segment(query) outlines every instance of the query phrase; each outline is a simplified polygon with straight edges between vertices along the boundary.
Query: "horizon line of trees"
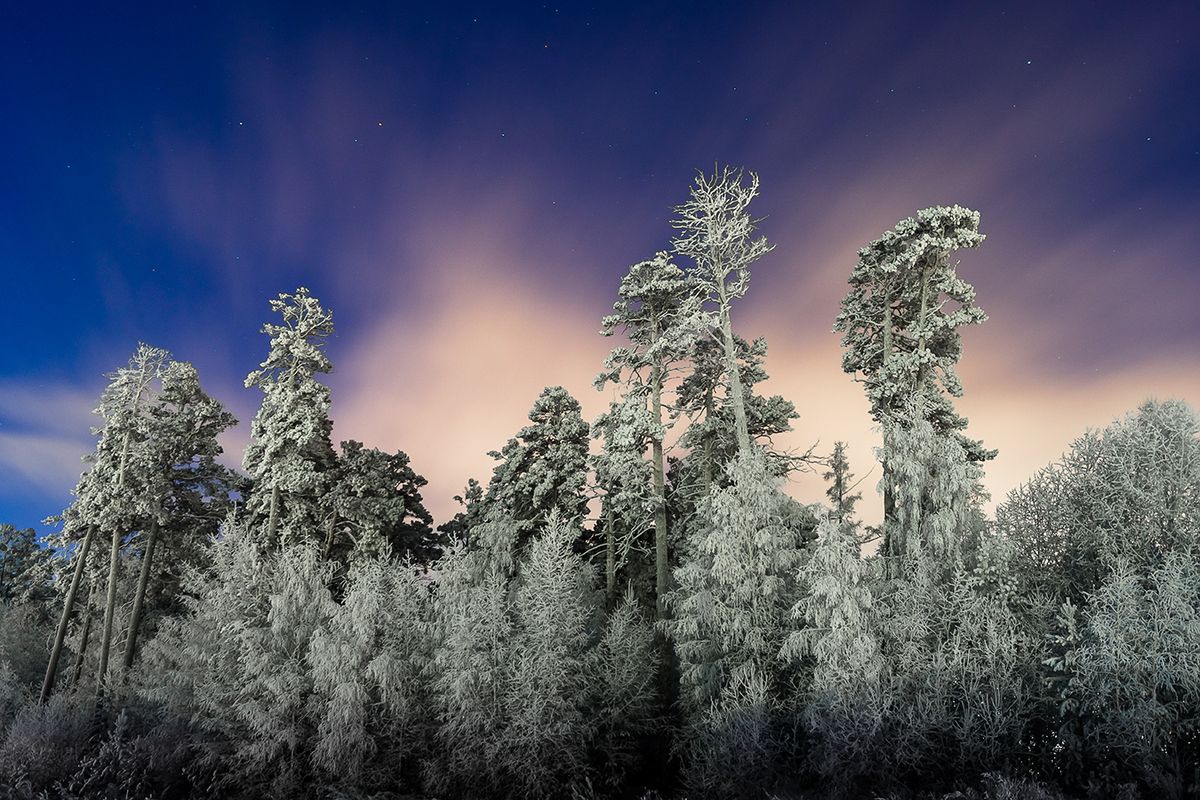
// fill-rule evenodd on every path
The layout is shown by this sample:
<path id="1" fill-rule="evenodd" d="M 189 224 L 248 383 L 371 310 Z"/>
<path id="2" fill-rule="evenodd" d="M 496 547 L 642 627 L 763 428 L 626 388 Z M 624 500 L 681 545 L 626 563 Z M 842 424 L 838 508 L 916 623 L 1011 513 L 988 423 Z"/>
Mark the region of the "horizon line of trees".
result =
<path id="1" fill-rule="evenodd" d="M 400 793 L 463 797 L 637 796 L 648 789 L 706 797 L 845 796 L 978 786 L 1035 796 L 1191 796 L 1200 790 L 1200 438 L 1200 420 L 1186 403 L 1148 401 L 1125 418 L 1076 440 L 1067 454 L 1009 494 L 989 520 L 983 512 L 982 466 L 997 453 L 970 437 L 952 401 L 962 395 L 960 328 L 987 320 L 954 257 L 983 243 L 978 212 L 958 206 L 925 208 L 861 248 L 833 328 L 842 334 L 843 368 L 862 384 L 882 436 L 883 521 L 874 529 L 856 519 L 859 489 L 841 441 L 827 454 L 781 452 L 771 441 L 798 417 L 792 401 L 759 394 L 768 344 L 738 336 L 732 320 L 756 262 L 773 249 L 748 209 L 760 189 L 757 175 L 728 167 L 699 175 L 674 214 L 671 247 L 629 267 L 599 333 L 618 339 L 594 383 L 619 389 L 609 408 L 590 424 L 565 388 L 546 387 L 520 430 L 498 450 L 488 482 L 468 481 L 458 515 L 435 529 L 410 458 L 349 441 L 333 448 L 326 346 L 334 318 L 305 287 L 272 300 L 268 355 L 245 381 L 263 392 L 240 475 L 218 463 L 218 437 L 235 419 L 204 391 L 192 366 L 145 344 L 111 376 L 98 405 L 97 441 L 49 550 L 28 530 L 0 527 L 0 786 L 0 797 L 383 797 Z M 801 504 L 782 490 L 788 474 L 821 468 L 829 503 Z"/>

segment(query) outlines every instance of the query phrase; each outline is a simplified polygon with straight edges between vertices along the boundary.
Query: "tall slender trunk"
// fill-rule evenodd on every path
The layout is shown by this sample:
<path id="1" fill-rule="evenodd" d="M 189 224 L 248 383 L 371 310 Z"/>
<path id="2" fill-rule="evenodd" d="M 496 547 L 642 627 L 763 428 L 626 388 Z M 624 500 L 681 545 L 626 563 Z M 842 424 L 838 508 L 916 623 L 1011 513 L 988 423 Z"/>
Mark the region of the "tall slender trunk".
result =
<path id="1" fill-rule="evenodd" d="M 92 606 L 96 583 L 90 582 L 88 595 L 83 608 L 84 619 L 79 642 L 68 686 L 70 690 L 76 687 L 81 677 L 92 627 Z"/>
<path id="2" fill-rule="evenodd" d="M 913 392 L 918 392 L 923 382 L 926 372 L 926 365 L 923 357 L 927 347 L 927 341 L 924 331 L 927 320 L 928 311 L 930 267 L 929 260 L 926 257 L 921 274 L 921 290 L 920 309 L 918 321 L 918 327 L 921 332 L 918 338 L 918 352 L 922 359 L 919 363 Z"/>
<path id="3" fill-rule="evenodd" d="M 123 663 L 123 672 L 128 673 L 133 663 L 142 614 L 143 605 L 151 569 L 152 561 L 159 530 L 159 522 L 156 518 L 151 524 L 143 556 L 139 579 L 129 625 L 129 632 L 126 644 Z"/>
<path id="4" fill-rule="evenodd" d="M 52 690 L 65 639 L 66 633 L 87 557 L 96 528 L 95 524 L 89 524 L 79 551 L 75 557 L 76 561 L 71 583 L 68 589 L 51 653 L 39 700 L 43 705 L 47 700 Z"/>
<path id="5" fill-rule="evenodd" d="M 730 399 L 733 405 L 737 440 L 740 453 L 748 453 L 750 449 L 750 442 L 743 390 L 737 363 L 737 358 L 730 317 L 729 302 L 723 282 L 718 282 L 718 289 L 720 304 L 720 315 L 730 392 Z"/>
<path id="6" fill-rule="evenodd" d="M 96 693 L 98 700 L 102 697 L 107 676 L 108 661 L 112 638 L 113 621 L 115 614 L 117 587 L 117 578 L 120 546 L 122 535 L 118 524 L 112 532 L 109 563 L 108 589 L 101 640 L 100 657 L 98 668 Z M 116 485 L 116 496 L 120 497 L 124 487 L 130 444 L 130 434 L 128 430 L 124 435 Z"/>
<path id="7" fill-rule="evenodd" d="M 610 499 L 606 498 L 605 507 L 606 569 L 606 600 L 610 610 L 615 604 L 616 578 L 616 548 L 615 533 L 613 529 L 613 516 Z"/>
<path id="8" fill-rule="evenodd" d="M 881 421 L 884 441 L 882 464 L 884 491 L 883 504 L 883 538 L 881 549 L 885 559 L 885 570 L 889 577 L 896 577 L 897 562 L 900 554 L 897 552 L 898 540 L 896 525 L 895 495 L 893 485 L 894 478 L 892 469 L 889 449 L 892 445 L 889 435 L 892 411 L 890 404 L 882 409 Z M 882 371 L 886 377 L 890 360 L 892 344 L 892 308 L 890 298 L 884 310 Z"/>
<path id="9" fill-rule="evenodd" d="M 702 467 L 703 497 L 707 497 L 711 492 L 713 480 L 713 453 L 712 432 L 711 428 L 713 416 L 715 412 L 713 393 L 711 386 L 707 392 L 705 400 L 705 420 L 707 428 L 703 437 L 703 455 Z"/>
<path id="10" fill-rule="evenodd" d="M 656 587 L 656 606 L 659 619 L 667 619 L 666 596 L 669 587 L 667 511 L 665 497 L 664 461 L 663 442 L 661 436 L 656 434 L 652 441 L 653 482 L 656 506 L 655 513 Z M 656 363 L 651 370 L 651 398 L 653 418 L 656 426 L 661 426 L 662 402 L 662 367 Z M 657 339 L 657 323 L 655 329 L 655 338 Z"/>

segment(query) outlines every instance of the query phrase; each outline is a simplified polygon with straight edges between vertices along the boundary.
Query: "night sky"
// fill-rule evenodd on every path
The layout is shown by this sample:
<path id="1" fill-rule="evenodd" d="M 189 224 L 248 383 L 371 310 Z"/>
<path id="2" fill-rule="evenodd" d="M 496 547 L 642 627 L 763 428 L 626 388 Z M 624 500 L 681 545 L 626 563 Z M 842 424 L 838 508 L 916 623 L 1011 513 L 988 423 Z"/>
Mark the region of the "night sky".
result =
<path id="1" fill-rule="evenodd" d="M 754 208 L 776 250 L 756 266 L 748 297 L 733 311 L 736 331 L 770 340 L 768 390 L 789 397 L 802 415 L 784 446 L 829 450 L 836 438 L 850 439 L 853 468 L 869 472 L 875 440 L 861 388 L 841 372 L 838 336 L 830 331 L 859 247 L 923 206 L 958 203 L 980 210 L 986 243 L 960 260 L 991 320 L 966 334 L 961 368 L 970 433 L 1001 451 L 986 480 L 995 499 L 1063 451 L 1085 428 L 1104 425 L 1149 396 L 1200 401 L 1200 4 L 908 4 L 904 3 L 536 5 L 381 4 L 344 11 L 296 3 L 254 7 L 106 4 L 103 15 L 48 3 L 5 4 L 0 14 L 0 246 L 8 338 L 0 358 L 0 520 L 30 526 L 68 504 L 106 373 L 123 364 L 141 340 L 197 365 L 204 385 L 243 421 L 225 440 L 229 463 L 238 463 L 260 395 L 240 383 L 265 355 L 269 298 L 306 284 L 334 313 L 338 334 L 331 343 L 334 437 L 409 452 L 439 522 L 470 475 L 487 480 L 494 450 L 516 431 L 543 385 L 565 384 L 593 418 L 610 399 L 589 386 L 612 342 L 596 335 L 627 266 L 669 246 L 671 207 L 684 200 L 695 170 L 731 162 L 759 172 L 763 191 Z M 791 487 L 800 500 L 818 500 L 821 484 L 809 475 Z M 877 520 L 877 498 L 862 513 Z"/>

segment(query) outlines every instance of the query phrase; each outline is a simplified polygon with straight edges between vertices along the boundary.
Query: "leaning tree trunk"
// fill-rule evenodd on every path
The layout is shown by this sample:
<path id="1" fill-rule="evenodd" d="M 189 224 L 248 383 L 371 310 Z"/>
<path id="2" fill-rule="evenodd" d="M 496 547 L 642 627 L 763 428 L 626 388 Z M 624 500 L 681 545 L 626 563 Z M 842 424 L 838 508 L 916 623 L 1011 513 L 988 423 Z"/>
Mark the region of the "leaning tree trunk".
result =
<path id="1" fill-rule="evenodd" d="M 92 627 L 92 604 L 96 585 L 94 581 L 90 583 L 88 596 L 84 605 L 84 619 L 79 642 L 68 686 L 72 690 L 77 686 L 82 674 L 82 670 L 86 657 L 86 653 Z"/>
<path id="2" fill-rule="evenodd" d="M 129 632 L 126 644 L 123 663 L 123 673 L 128 673 L 133 663 L 145 596 L 160 525 L 157 517 L 151 524 L 143 556 L 140 573 L 129 625 Z"/>
<path id="3" fill-rule="evenodd" d="M 84 567 L 95 531 L 96 526 L 92 523 L 88 527 L 79 551 L 76 555 L 75 569 L 65 599 L 39 700 L 43 705 L 47 700 L 53 688 L 71 614 L 77 594 Z"/>
<path id="4" fill-rule="evenodd" d="M 730 398 L 734 410 L 735 426 L 739 453 L 748 453 L 750 449 L 750 441 L 743 389 L 738 368 L 735 345 L 732 331 L 728 299 L 723 282 L 719 282 L 720 315 L 727 371 L 729 380 Z"/>
<path id="5" fill-rule="evenodd" d="M 96 695 L 98 700 L 102 697 L 107 674 L 109 653 L 112 640 L 113 621 L 115 614 L 117 587 L 117 578 L 121 538 L 120 525 L 114 525 L 110 551 L 108 589 L 101 639 L 100 659 L 98 667 Z M 125 484 L 125 479 L 130 443 L 130 434 L 126 432 L 123 439 L 122 451 L 116 484 L 116 495 L 120 497 Z"/>

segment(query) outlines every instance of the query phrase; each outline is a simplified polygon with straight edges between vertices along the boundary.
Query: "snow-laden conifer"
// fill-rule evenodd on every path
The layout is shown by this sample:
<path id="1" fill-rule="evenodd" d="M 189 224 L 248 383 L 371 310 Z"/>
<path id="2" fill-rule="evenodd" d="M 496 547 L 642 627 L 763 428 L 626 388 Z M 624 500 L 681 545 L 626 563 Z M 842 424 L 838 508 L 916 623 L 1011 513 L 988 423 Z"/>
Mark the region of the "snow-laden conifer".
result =
<path id="1" fill-rule="evenodd" d="M 592 437 L 602 439 L 602 450 L 591 457 L 596 483 L 602 493 L 599 528 L 604 533 L 606 598 L 611 606 L 616 603 L 618 572 L 624 572 L 629 580 L 641 561 L 642 542 L 646 533 L 652 530 L 657 516 L 658 499 L 653 480 L 653 462 L 645 457 L 657 429 L 643 396 L 631 392 L 616 402 L 592 424 Z M 650 597 L 657 583 L 654 567 L 657 549 L 649 560 L 651 586 L 645 587 L 645 597 Z"/>
<path id="2" fill-rule="evenodd" d="M 984 322 L 987 316 L 975 303 L 975 288 L 958 277 L 952 255 L 956 250 L 979 247 L 985 237 L 979 233 L 979 212 L 959 206 L 924 208 L 860 250 L 859 259 L 849 278 L 850 290 L 843 300 L 833 330 L 843 333 L 843 370 L 862 377 L 874 419 L 883 426 L 884 555 L 900 557 L 903 537 L 893 535 L 896 489 L 904 480 L 892 475 L 894 458 L 904 456 L 887 443 L 893 428 L 907 429 L 920 418 L 932 424 L 937 434 L 955 440 L 972 463 L 990 459 L 996 454 L 961 433 L 967 421 L 956 413 L 949 398 L 961 396 L 963 387 L 955 369 L 962 350 L 958 328 Z"/>
<path id="3" fill-rule="evenodd" d="M 664 391 L 692 347 L 701 320 L 700 297 L 693 284 L 664 251 L 653 258 L 634 264 L 622 280 L 612 314 L 603 318 L 601 335 L 610 336 L 619 331 L 629 342 L 612 350 L 595 382 L 597 389 L 602 389 L 606 383 L 624 381 L 626 388 L 625 408 L 648 405 L 651 464 L 652 501 L 647 510 L 652 511 L 655 534 L 655 597 L 660 618 L 665 610 L 669 563 L 665 480 L 664 441 L 668 427 L 664 418 Z M 628 463 L 631 475 L 624 476 L 623 482 L 629 484 L 644 471 L 639 464 Z M 609 468 L 623 464 L 618 459 L 609 464 Z"/>
<path id="4" fill-rule="evenodd" d="M 357 562 L 351 573 L 342 605 L 335 607 L 328 626 L 315 629 L 307 659 L 312 672 L 316 734 L 312 747 L 313 764 L 327 783 L 352 791 L 409 784 L 419 776 L 418 759 L 425 755 L 431 730 L 428 668 L 433 655 L 428 585 L 409 562 L 370 559 Z"/>
<path id="5" fill-rule="evenodd" d="M 323 551 L 325 559 L 347 560 L 352 555 L 358 558 L 385 558 L 393 554 L 427 563 L 438 553 L 438 544 L 431 527 L 432 517 L 424 506 L 420 490 L 428 481 L 413 470 L 408 455 L 401 451 L 391 454 L 352 440 L 342 443 L 336 466 L 328 475 L 327 490 L 322 498 L 325 532 Z"/>
<path id="6" fill-rule="evenodd" d="M 582 417 L 580 404 L 561 385 L 543 389 L 528 415 L 530 424 L 524 427 L 500 450 L 489 453 L 497 462 L 475 521 L 489 518 L 497 513 L 517 523 L 520 529 L 517 547 L 523 547 L 530 536 L 545 523 L 552 510 L 559 509 L 569 518 L 581 518 L 586 510 L 586 498 L 583 492 L 587 471 L 589 427 Z"/>
<path id="7" fill-rule="evenodd" d="M 261 331 L 271 338 L 268 356 L 245 380 L 246 387 L 259 386 L 264 398 L 251 426 L 251 437 L 242 465 L 254 484 L 246 504 L 247 523 L 273 544 L 317 537 L 324 528 L 318 502 L 325 485 L 324 474 L 336 461 L 330 440 L 330 391 L 316 379 L 316 375 L 330 373 L 332 365 L 324 351 L 326 340 L 333 332 L 333 317 L 304 286 L 292 294 L 282 293 L 270 303 L 271 309 L 282 317 L 282 323 L 266 323 Z"/>
<path id="8" fill-rule="evenodd" d="M 703 787 L 715 781 L 724 757 L 711 746 L 723 739 L 715 726 L 736 724 L 748 749 L 744 757 L 764 766 L 772 760 L 756 755 L 763 748 L 782 748 L 776 715 L 763 708 L 744 709 L 742 703 L 756 703 L 762 697 L 786 697 L 787 665 L 779 654 L 791 627 L 791 611 L 796 601 L 796 572 L 801 555 L 799 532 L 787 523 L 795 519 L 794 502 L 781 491 L 762 451 L 753 450 L 739 455 L 730 466 L 730 486 L 713 493 L 711 524 L 692 535 L 683 565 L 674 573 L 679 588 L 672 595 L 672 618 L 668 625 L 680 663 L 681 699 L 689 718 L 689 766 Z M 747 776 L 748 782 L 769 780 L 768 775 Z"/>
<path id="9" fill-rule="evenodd" d="M 832 515 L 819 523 L 815 542 L 799 571 L 800 599 L 792 609 L 798 628 L 789 634 L 782 651 L 783 657 L 797 660 L 809 666 L 807 686 L 802 684 L 799 706 L 803 708 L 803 721 L 814 745 L 809 758 L 826 781 L 849 786 L 865 761 L 869 762 L 877 748 L 887 746 L 881 740 L 888 705 L 883 690 L 885 666 L 879 642 L 879 623 L 874 605 L 869 566 L 861 558 L 859 538 L 850 523 Z"/>
<path id="10" fill-rule="evenodd" d="M 650 622 L 645 619 L 630 587 L 621 601 L 607 617 L 602 635 L 588 659 L 589 686 L 595 697 L 587 720 L 593 729 L 594 747 L 600 759 L 599 778 L 602 783 L 615 789 L 620 786 L 628 771 L 636 766 L 649 738 L 659 734 L 663 726 L 659 711 L 657 684 L 659 651 Z"/>

